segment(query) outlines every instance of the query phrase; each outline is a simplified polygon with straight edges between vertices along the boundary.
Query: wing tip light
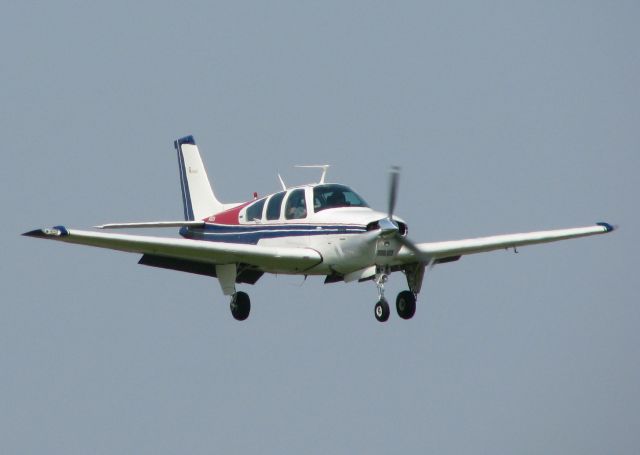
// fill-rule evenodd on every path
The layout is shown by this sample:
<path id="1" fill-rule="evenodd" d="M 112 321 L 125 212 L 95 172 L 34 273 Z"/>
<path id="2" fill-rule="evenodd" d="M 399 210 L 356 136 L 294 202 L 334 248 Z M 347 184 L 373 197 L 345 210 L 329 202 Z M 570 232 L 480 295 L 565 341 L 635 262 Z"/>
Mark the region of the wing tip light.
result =
<path id="1" fill-rule="evenodd" d="M 51 228 L 47 228 L 37 229 L 26 232 L 22 234 L 24 236 L 40 238 L 57 237 L 61 237 L 68 236 L 69 232 L 66 227 L 62 226 L 55 226 Z"/>
<path id="2" fill-rule="evenodd" d="M 598 222 L 597 225 L 605 228 L 605 232 L 611 232 L 619 228 L 618 227 L 617 225 L 613 225 L 606 222 Z"/>

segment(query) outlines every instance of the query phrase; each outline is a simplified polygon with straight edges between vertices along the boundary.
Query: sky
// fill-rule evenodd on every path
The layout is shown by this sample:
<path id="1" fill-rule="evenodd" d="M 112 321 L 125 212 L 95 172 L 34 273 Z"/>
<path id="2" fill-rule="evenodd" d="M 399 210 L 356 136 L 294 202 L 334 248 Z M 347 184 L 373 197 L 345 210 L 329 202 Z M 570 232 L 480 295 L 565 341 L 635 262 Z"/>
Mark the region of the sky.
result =
<path id="1" fill-rule="evenodd" d="M 640 449 L 640 313 L 637 282 L 640 119 L 640 3 L 632 1 L 452 2 L 62 2 L 5 2 L 0 20 L 0 126 L 5 146 L 0 192 L 3 214 L 0 241 L 0 452 L 21 454 L 120 453 L 347 453 L 636 454 Z M 317 180 L 317 171 L 292 168 L 297 164 L 332 164 L 326 179 L 351 185 L 376 209 L 386 208 L 389 165 L 402 166 L 397 213 L 408 222 L 410 238 L 422 242 L 612 222 L 621 228 L 610 235 L 471 256 L 435 267 L 425 280 L 414 319 L 377 323 L 372 312 L 377 295 L 374 283 L 324 285 L 320 279 L 266 275 L 254 286 L 241 286 L 252 297 L 252 316 L 241 324 L 232 318 L 216 279 L 138 266 L 135 255 L 21 237 L 23 231 L 60 224 L 81 229 L 104 223 L 180 219 L 183 214 L 173 139 L 194 134 L 218 197 L 228 203 L 279 190 L 278 171 L 290 185 Z M 393 274 L 387 287 L 390 298 L 407 286 L 402 274 Z M 175 229 L 154 234 L 176 237 Z"/>

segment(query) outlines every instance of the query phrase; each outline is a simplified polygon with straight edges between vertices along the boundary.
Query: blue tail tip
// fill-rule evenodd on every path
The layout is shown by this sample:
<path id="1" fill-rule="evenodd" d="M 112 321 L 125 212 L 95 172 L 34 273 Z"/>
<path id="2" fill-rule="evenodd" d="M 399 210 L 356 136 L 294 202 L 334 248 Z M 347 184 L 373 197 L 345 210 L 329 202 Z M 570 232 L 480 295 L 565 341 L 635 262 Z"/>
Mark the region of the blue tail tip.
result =
<path id="1" fill-rule="evenodd" d="M 596 224 L 605 228 L 606 232 L 611 232 L 618 228 L 615 226 L 605 222 L 598 222 Z"/>
<path id="2" fill-rule="evenodd" d="M 190 135 L 186 136 L 179 138 L 176 142 L 177 145 L 180 146 L 184 144 L 188 144 L 195 145 L 195 140 L 193 136 L 194 135 Z"/>

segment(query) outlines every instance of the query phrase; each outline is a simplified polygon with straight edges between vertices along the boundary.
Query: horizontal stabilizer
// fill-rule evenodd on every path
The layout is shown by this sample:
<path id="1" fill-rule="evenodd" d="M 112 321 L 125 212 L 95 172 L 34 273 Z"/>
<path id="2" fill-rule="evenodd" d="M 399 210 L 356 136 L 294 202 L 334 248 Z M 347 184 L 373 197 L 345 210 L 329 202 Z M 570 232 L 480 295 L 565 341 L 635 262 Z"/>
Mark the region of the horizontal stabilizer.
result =
<path id="1" fill-rule="evenodd" d="M 146 222 L 124 223 L 113 223 L 95 226 L 94 227 L 98 229 L 112 229 L 135 228 L 158 228 L 181 227 L 204 227 L 204 221 L 159 221 L 157 222 Z"/>

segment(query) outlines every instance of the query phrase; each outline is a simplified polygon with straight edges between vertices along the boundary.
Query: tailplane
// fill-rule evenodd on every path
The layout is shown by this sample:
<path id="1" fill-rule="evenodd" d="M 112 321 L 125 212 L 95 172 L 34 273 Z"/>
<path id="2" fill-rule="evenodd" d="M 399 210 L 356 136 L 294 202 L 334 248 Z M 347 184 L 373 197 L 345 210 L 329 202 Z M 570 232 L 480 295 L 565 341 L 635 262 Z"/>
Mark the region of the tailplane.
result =
<path id="1" fill-rule="evenodd" d="M 186 136 L 175 141 L 174 143 L 178 156 L 179 167 L 183 200 L 185 220 L 190 221 L 200 220 L 211 215 L 223 211 L 228 207 L 220 202 L 215 196 L 211 186 L 197 146 L 193 136 Z"/>

